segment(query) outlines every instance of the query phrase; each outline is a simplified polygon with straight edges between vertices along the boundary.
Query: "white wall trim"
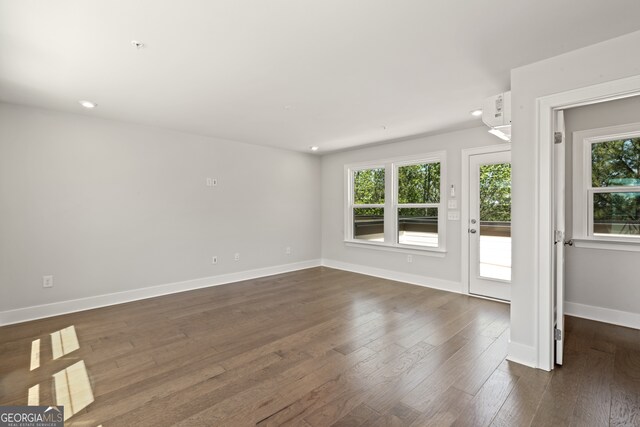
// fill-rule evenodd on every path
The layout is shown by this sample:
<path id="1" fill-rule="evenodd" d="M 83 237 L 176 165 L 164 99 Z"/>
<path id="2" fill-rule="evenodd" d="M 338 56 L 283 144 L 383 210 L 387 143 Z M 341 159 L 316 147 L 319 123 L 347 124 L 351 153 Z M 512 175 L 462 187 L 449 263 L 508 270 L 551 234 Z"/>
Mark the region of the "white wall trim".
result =
<path id="1" fill-rule="evenodd" d="M 576 303 L 565 301 L 565 314 L 572 316 L 578 317 L 601 322 L 622 326 L 636 329 L 640 329 L 640 313 L 627 312 L 618 310 Z"/>
<path id="2" fill-rule="evenodd" d="M 434 278 L 413 274 L 355 264 L 347 263 L 329 259 L 322 259 L 322 265 L 331 268 L 348 271 L 371 276 L 422 286 L 451 292 L 458 293 L 465 293 L 460 282 L 456 282 L 443 279 Z"/>
<path id="3" fill-rule="evenodd" d="M 536 300 L 537 306 L 535 323 L 536 335 L 537 364 L 539 368 L 549 370 L 554 368 L 554 343 L 552 330 L 554 322 L 553 294 L 554 290 L 553 265 L 553 216 L 554 212 L 553 161 L 553 111 L 629 97 L 640 94 L 640 76 L 633 76 L 542 97 L 536 100 L 536 127 L 537 157 L 532 160 L 536 163 L 535 184 L 534 219 L 536 238 L 533 243 L 536 256 L 532 260 L 535 267 Z"/>
<path id="4" fill-rule="evenodd" d="M 89 297 L 11 310 L 0 312 L 0 326 L 8 325 L 17 323 L 108 306 L 192 290 L 258 278 L 320 266 L 321 260 L 315 259 L 290 264 L 286 264 L 227 274 L 172 283 Z"/>
<path id="5" fill-rule="evenodd" d="M 515 342 L 510 341 L 509 343 L 507 360 L 527 366 L 534 368 L 538 368 L 536 361 L 537 361 L 537 353 L 535 347 L 528 346 Z"/>
<path id="6" fill-rule="evenodd" d="M 425 256 L 443 258 L 446 256 L 446 252 L 447 251 L 433 248 L 414 247 L 405 245 L 398 245 L 382 244 L 374 242 L 351 240 L 349 241 L 345 241 L 345 246 L 391 252 L 395 252 Z"/>
<path id="7" fill-rule="evenodd" d="M 579 239 L 573 238 L 574 246 L 579 248 L 583 248 L 603 250 L 609 250 L 633 252 L 640 252 L 640 242 L 626 242 L 613 240 L 597 239 Z"/>

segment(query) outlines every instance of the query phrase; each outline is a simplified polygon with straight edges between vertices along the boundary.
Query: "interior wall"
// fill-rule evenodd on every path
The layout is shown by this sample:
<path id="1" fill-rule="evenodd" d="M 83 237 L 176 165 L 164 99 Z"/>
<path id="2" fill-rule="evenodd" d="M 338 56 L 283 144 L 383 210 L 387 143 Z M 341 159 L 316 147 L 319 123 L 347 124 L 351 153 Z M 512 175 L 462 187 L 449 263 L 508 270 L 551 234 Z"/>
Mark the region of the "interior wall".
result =
<path id="1" fill-rule="evenodd" d="M 456 198 L 459 212 L 464 208 L 465 195 L 461 194 L 461 149 L 466 148 L 500 144 L 500 139 L 488 133 L 485 125 L 471 129 L 374 146 L 353 150 L 324 155 L 322 159 L 322 256 L 325 261 L 343 263 L 360 271 L 368 273 L 382 273 L 389 277 L 422 283 L 437 287 L 463 292 L 461 285 L 461 221 L 447 221 L 446 238 L 446 255 L 442 258 L 432 256 L 412 254 L 412 263 L 407 262 L 407 253 L 359 247 L 347 246 L 344 241 L 344 223 L 345 183 L 344 166 L 349 164 L 446 150 L 446 171 L 447 189 L 453 184 L 457 191 Z M 444 197 L 451 199 L 448 190 Z"/>
<path id="2" fill-rule="evenodd" d="M 512 70 L 511 77 L 512 101 L 512 158 L 513 172 L 512 203 L 513 273 L 511 311 L 511 341 L 509 355 L 510 359 L 534 366 L 539 366 L 538 355 L 538 332 L 539 286 L 549 286 L 549 278 L 539 278 L 540 263 L 538 252 L 537 198 L 539 185 L 538 171 L 540 146 L 537 136 L 537 125 L 538 121 L 536 107 L 538 98 L 627 77 L 640 75 L 640 56 L 633 54 L 640 43 L 640 32 L 633 33 Z"/>
<path id="3" fill-rule="evenodd" d="M 580 304 L 588 306 L 640 314 L 640 288 L 638 284 L 638 274 L 637 263 L 640 256 L 638 252 L 586 248 L 582 247 L 567 247 L 565 254 L 565 301 L 569 303 L 567 307 L 567 313 L 581 315 L 581 312 L 571 313 L 572 304 Z M 640 122 L 640 96 L 612 101 L 565 110 L 565 125 L 567 138 L 566 155 L 566 227 L 568 239 L 572 237 L 573 211 L 573 157 L 574 153 L 573 140 L 573 132 Z M 595 319 L 607 321 L 607 318 Z"/>
<path id="4" fill-rule="evenodd" d="M 0 103 L 0 281 L 2 288 L 0 311 L 108 294 L 164 284 L 320 258 L 320 158 L 312 155 L 64 113 Z M 42 289 L 43 275 L 54 275 L 54 288 Z M 206 187 L 207 177 L 218 179 L 217 187 Z M 218 265 L 212 265 L 212 256 L 218 256 Z M 235 253 L 240 253 L 240 261 L 232 260 Z M 291 247 L 291 255 L 284 254 L 287 246 Z"/>

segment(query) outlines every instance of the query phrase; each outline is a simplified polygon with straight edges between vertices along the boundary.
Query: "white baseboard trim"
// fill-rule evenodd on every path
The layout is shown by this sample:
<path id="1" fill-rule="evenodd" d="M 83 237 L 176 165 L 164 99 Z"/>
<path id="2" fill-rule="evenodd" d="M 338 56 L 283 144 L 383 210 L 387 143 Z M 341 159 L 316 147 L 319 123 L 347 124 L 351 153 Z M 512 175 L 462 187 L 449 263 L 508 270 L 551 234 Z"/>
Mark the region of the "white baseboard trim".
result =
<path id="1" fill-rule="evenodd" d="M 401 282 L 458 293 L 465 293 L 462 288 L 462 284 L 458 282 L 401 272 L 373 267 L 342 262 L 328 259 L 322 259 L 322 265 L 328 267 L 362 274 Z"/>
<path id="2" fill-rule="evenodd" d="M 517 342 L 509 341 L 507 360 L 527 366 L 534 368 L 538 368 L 537 363 L 536 349 L 534 347 L 526 345 Z"/>
<path id="3" fill-rule="evenodd" d="M 0 312 L 0 326 L 18 323 L 65 314 L 144 299 L 203 288 L 274 275 L 294 271 L 321 266 L 321 259 L 312 260 L 280 265 L 239 272 L 148 287 L 60 302 L 22 308 Z"/>
<path id="4" fill-rule="evenodd" d="M 628 312 L 570 302 L 565 301 L 564 306 L 566 316 L 567 315 L 583 318 L 616 325 L 637 329 L 640 329 L 640 314 L 638 313 Z"/>

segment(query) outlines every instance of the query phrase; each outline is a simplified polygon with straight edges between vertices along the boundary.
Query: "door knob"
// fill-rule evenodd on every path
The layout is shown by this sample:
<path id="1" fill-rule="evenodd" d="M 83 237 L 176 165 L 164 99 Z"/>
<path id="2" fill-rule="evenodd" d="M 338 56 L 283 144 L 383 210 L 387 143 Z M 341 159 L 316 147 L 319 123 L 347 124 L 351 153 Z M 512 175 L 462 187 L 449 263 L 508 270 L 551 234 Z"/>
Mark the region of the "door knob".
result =
<path id="1" fill-rule="evenodd" d="M 476 229 L 469 229 L 469 233 L 475 234 L 477 232 Z"/>

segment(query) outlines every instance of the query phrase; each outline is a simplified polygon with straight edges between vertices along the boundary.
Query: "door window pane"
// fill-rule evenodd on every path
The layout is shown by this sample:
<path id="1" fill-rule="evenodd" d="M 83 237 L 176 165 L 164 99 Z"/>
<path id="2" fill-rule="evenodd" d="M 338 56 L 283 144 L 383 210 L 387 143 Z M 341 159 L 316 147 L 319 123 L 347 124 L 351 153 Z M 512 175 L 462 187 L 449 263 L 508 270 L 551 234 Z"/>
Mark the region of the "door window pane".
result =
<path id="1" fill-rule="evenodd" d="M 358 170 L 354 172 L 354 204 L 384 204 L 385 198 L 385 172 L 384 168 L 378 168 L 376 169 L 372 169 Z"/>
<path id="2" fill-rule="evenodd" d="M 410 204 L 439 203 L 440 199 L 440 162 L 436 163 L 430 163 L 402 166 L 398 168 L 398 204 Z"/>
<path id="3" fill-rule="evenodd" d="M 593 196 L 593 231 L 595 236 L 609 236 L 640 237 L 640 192 L 618 192 L 614 193 L 595 193 Z"/>
<path id="4" fill-rule="evenodd" d="M 354 222 L 353 227 L 354 234 L 353 239 L 382 242 L 384 241 L 384 208 L 353 208 L 353 218 Z"/>
<path id="5" fill-rule="evenodd" d="M 438 208 L 398 208 L 398 243 L 403 244 L 434 247 L 438 247 Z"/>
<path id="6" fill-rule="evenodd" d="M 640 186 L 640 137 L 632 138 L 602 142 L 592 144 L 591 160 L 592 166 L 592 187 L 598 187 L 621 186 Z"/>
<path id="7" fill-rule="evenodd" d="M 480 211 L 480 242 L 479 269 L 481 277 L 511 281 L 511 163 L 502 163 L 481 165 L 479 169 L 480 177 L 479 181 Z"/>

